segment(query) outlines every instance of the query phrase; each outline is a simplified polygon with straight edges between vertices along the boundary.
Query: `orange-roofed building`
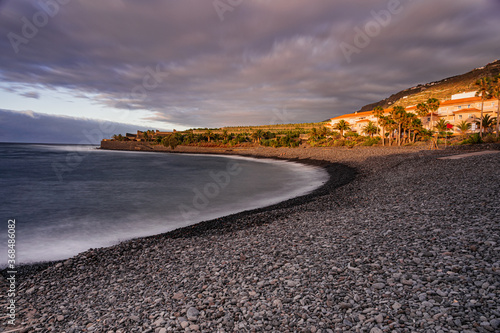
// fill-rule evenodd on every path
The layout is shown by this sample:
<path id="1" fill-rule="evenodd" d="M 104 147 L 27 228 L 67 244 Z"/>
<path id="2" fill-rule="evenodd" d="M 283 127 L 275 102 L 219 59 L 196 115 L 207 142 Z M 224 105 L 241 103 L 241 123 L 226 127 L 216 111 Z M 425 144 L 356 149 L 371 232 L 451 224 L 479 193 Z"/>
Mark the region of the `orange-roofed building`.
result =
<path id="1" fill-rule="evenodd" d="M 481 118 L 481 108 L 482 102 L 481 97 L 454 98 L 455 96 L 459 96 L 463 94 L 452 95 L 452 99 L 442 102 L 438 111 L 439 119 L 443 118 L 450 123 L 456 126 L 464 120 L 472 124 L 471 129 L 472 133 L 480 130 L 478 125 L 476 129 L 475 122 Z M 496 112 L 498 104 L 498 99 L 485 99 L 483 107 L 483 115 L 489 115 L 492 117 L 496 117 Z M 453 131 L 458 132 L 455 127 Z M 468 93 L 472 95 L 472 92 Z"/>
<path id="2" fill-rule="evenodd" d="M 451 100 L 441 101 L 439 109 L 432 114 L 432 125 L 431 122 L 431 115 L 429 112 L 425 117 L 421 117 L 424 128 L 432 128 L 440 119 L 444 119 L 455 126 L 465 120 L 472 124 L 471 132 L 475 132 L 479 131 L 479 126 L 475 127 L 475 122 L 479 120 L 481 115 L 481 106 L 482 102 L 481 97 L 476 97 L 474 91 L 452 95 Z M 361 134 L 363 129 L 369 121 L 376 123 L 377 119 L 373 116 L 373 111 L 367 111 L 363 112 L 357 112 L 336 117 L 331 119 L 332 129 L 341 120 L 347 121 L 350 125 L 352 130 Z M 498 99 L 485 99 L 483 107 L 483 115 L 489 115 L 492 117 L 496 117 L 497 108 L 499 103 Z M 406 107 L 407 112 L 417 113 L 416 105 Z M 384 115 L 389 114 L 392 109 L 384 109 Z M 453 131 L 458 132 L 454 126 Z"/>
<path id="3" fill-rule="evenodd" d="M 365 111 L 363 112 L 357 112 L 336 117 L 331 119 L 331 129 L 335 129 L 336 124 L 343 120 L 349 123 L 351 130 L 360 134 L 364 134 L 363 129 L 370 121 L 376 124 L 378 119 L 374 115 L 374 111 Z M 390 109 L 385 109 L 383 114 L 390 114 Z"/>

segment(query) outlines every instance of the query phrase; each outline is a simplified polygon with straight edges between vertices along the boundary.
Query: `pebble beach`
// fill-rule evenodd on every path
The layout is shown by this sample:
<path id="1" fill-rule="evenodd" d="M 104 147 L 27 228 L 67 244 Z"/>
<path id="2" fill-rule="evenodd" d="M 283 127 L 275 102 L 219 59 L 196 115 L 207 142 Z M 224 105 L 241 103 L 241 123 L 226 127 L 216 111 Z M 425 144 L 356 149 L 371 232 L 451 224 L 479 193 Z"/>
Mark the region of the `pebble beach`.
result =
<path id="1" fill-rule="evenodd" d="M 457 159 L 439 159 L 448 156 L 483 150 L 500 151 L 499 145 L 450 148 L 432 151 L 416 147 L 304 148 L 257 148 L 222 150 L 178 148 L 179 152 L 231 154 L 264 158 L 280 158 L 324 167 L 330 173 L 330 181 L 313 193 L 272 206 L 208 221 L 160 235 L 126 241 L 112 247 L 89 250 L 70 259 L 49 265 L 46 269 L 23 274 L 19 279 L 17 306 L 19 311 L 16 329 L 21 332 L 287 332 L 500 332 L 500 152 Z M 3 322 L 3 331 L 13 330 Z"/>

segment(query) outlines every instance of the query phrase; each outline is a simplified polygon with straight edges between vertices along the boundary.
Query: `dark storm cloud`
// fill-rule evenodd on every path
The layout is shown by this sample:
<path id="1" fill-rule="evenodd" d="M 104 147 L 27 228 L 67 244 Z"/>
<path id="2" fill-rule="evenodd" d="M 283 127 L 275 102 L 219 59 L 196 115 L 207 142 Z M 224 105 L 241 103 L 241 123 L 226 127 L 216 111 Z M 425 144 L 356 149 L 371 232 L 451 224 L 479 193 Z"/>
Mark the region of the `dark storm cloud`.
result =
<path id="1" fill-rule="evenodd" d="M 31 111 L 13 111 L 0 109 L 0 122 L 1 126 L 0 135 L 0 142 L 48 143 L 98 144 L 102 139 L 109 138 L 114 134 L 125 134 L 128 132 L 134 133 L 139 129 L 145 129 L 132 125 L 99 121 L 89 119 L 50 115 L 38 113 Z"/>
<path id="2" fill-rule="evenodd" d="M 95 93 L 97 102 L 107 106 L 128 109 L 146 109 L 152 112 L 150 119 L 180 124 L 187 127 L 317 121 L 355 110 L 365 104 L 376 101 L 404 88 L 468 71 L 498 58 L 500 41 L 499 3 L 493 0 L 423 0 L 335 1 L 245 0 L 224 14 L 222 22 L 211 1 L 197 0 L 173 1 L 136 1 L 114 0 L 100 2 L 94 1 L 65 0 L 34 36 L 18 46 L 17 54 L 6 36 L 12 32 L 22 37 L 23 16 L 33 21 L 34 16 L 45 8 L 39 1 L 10 1 L 1 8 L 0 47 L 0 76 L 2 81 L 27 86 L 33 85 L 72 89 L 76 94 Z M 376 23 L 380 25 L 366 45 L 356 44 L 358 32 Z M 346 55 L 339 46 L 343 43 L 356 48 L 356 52 Z M 57 0 L 46 0 L 41 3 L 53 3 Z"/>

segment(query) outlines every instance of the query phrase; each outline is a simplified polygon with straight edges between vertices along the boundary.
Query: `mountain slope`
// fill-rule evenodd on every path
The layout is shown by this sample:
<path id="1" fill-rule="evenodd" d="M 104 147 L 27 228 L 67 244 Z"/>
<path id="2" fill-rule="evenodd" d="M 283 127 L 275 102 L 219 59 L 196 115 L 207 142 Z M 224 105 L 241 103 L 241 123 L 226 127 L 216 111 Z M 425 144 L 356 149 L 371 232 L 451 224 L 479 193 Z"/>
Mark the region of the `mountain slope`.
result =
<path id="1" fill-rule="evenodd" d="M 401 91 L 385 99 L 378 102 L 366 105 L 358 111 L 367 111 L 371 110 L 376 106 L 380 106 L 387 108 L 396 105 L 406 106 L 415 105 L 432 97 L 442 100 L 449 100 L 453 94 L 468 91 L 476 90 L 475 82 L 480 78 L 490 76 L 494 76 L 500 74 L 500 60 L 497 60 L 483 67 L 475 69 L 467 73 L 451 77 L 438 81 L 429 83 L 424 85 L 420 85 Z"/>

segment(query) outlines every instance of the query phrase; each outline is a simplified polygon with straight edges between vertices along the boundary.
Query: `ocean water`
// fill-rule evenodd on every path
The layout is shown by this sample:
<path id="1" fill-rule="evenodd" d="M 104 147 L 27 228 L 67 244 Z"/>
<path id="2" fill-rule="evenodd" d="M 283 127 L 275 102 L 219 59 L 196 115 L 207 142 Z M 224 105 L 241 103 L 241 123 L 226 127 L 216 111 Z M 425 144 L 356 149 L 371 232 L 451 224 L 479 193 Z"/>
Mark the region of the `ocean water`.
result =
<path id="1" fill-rule="evenodd" d="M 6 267 L 8 251 L 8 220 L 16 220 L 16 264 L 65 259 L 88 249 L 112 245 L 124 240 L 166 232 L 184 226 L 242 211 L 271 205 L 312 191 L 326 182 L 328 177 L 324 169 L 288 162 L 233 157 L 116 151 L 98 150 L 95 146 L 0 144 L 0 217 L 3 225 L 0 231 L 0 267 Z"/>

